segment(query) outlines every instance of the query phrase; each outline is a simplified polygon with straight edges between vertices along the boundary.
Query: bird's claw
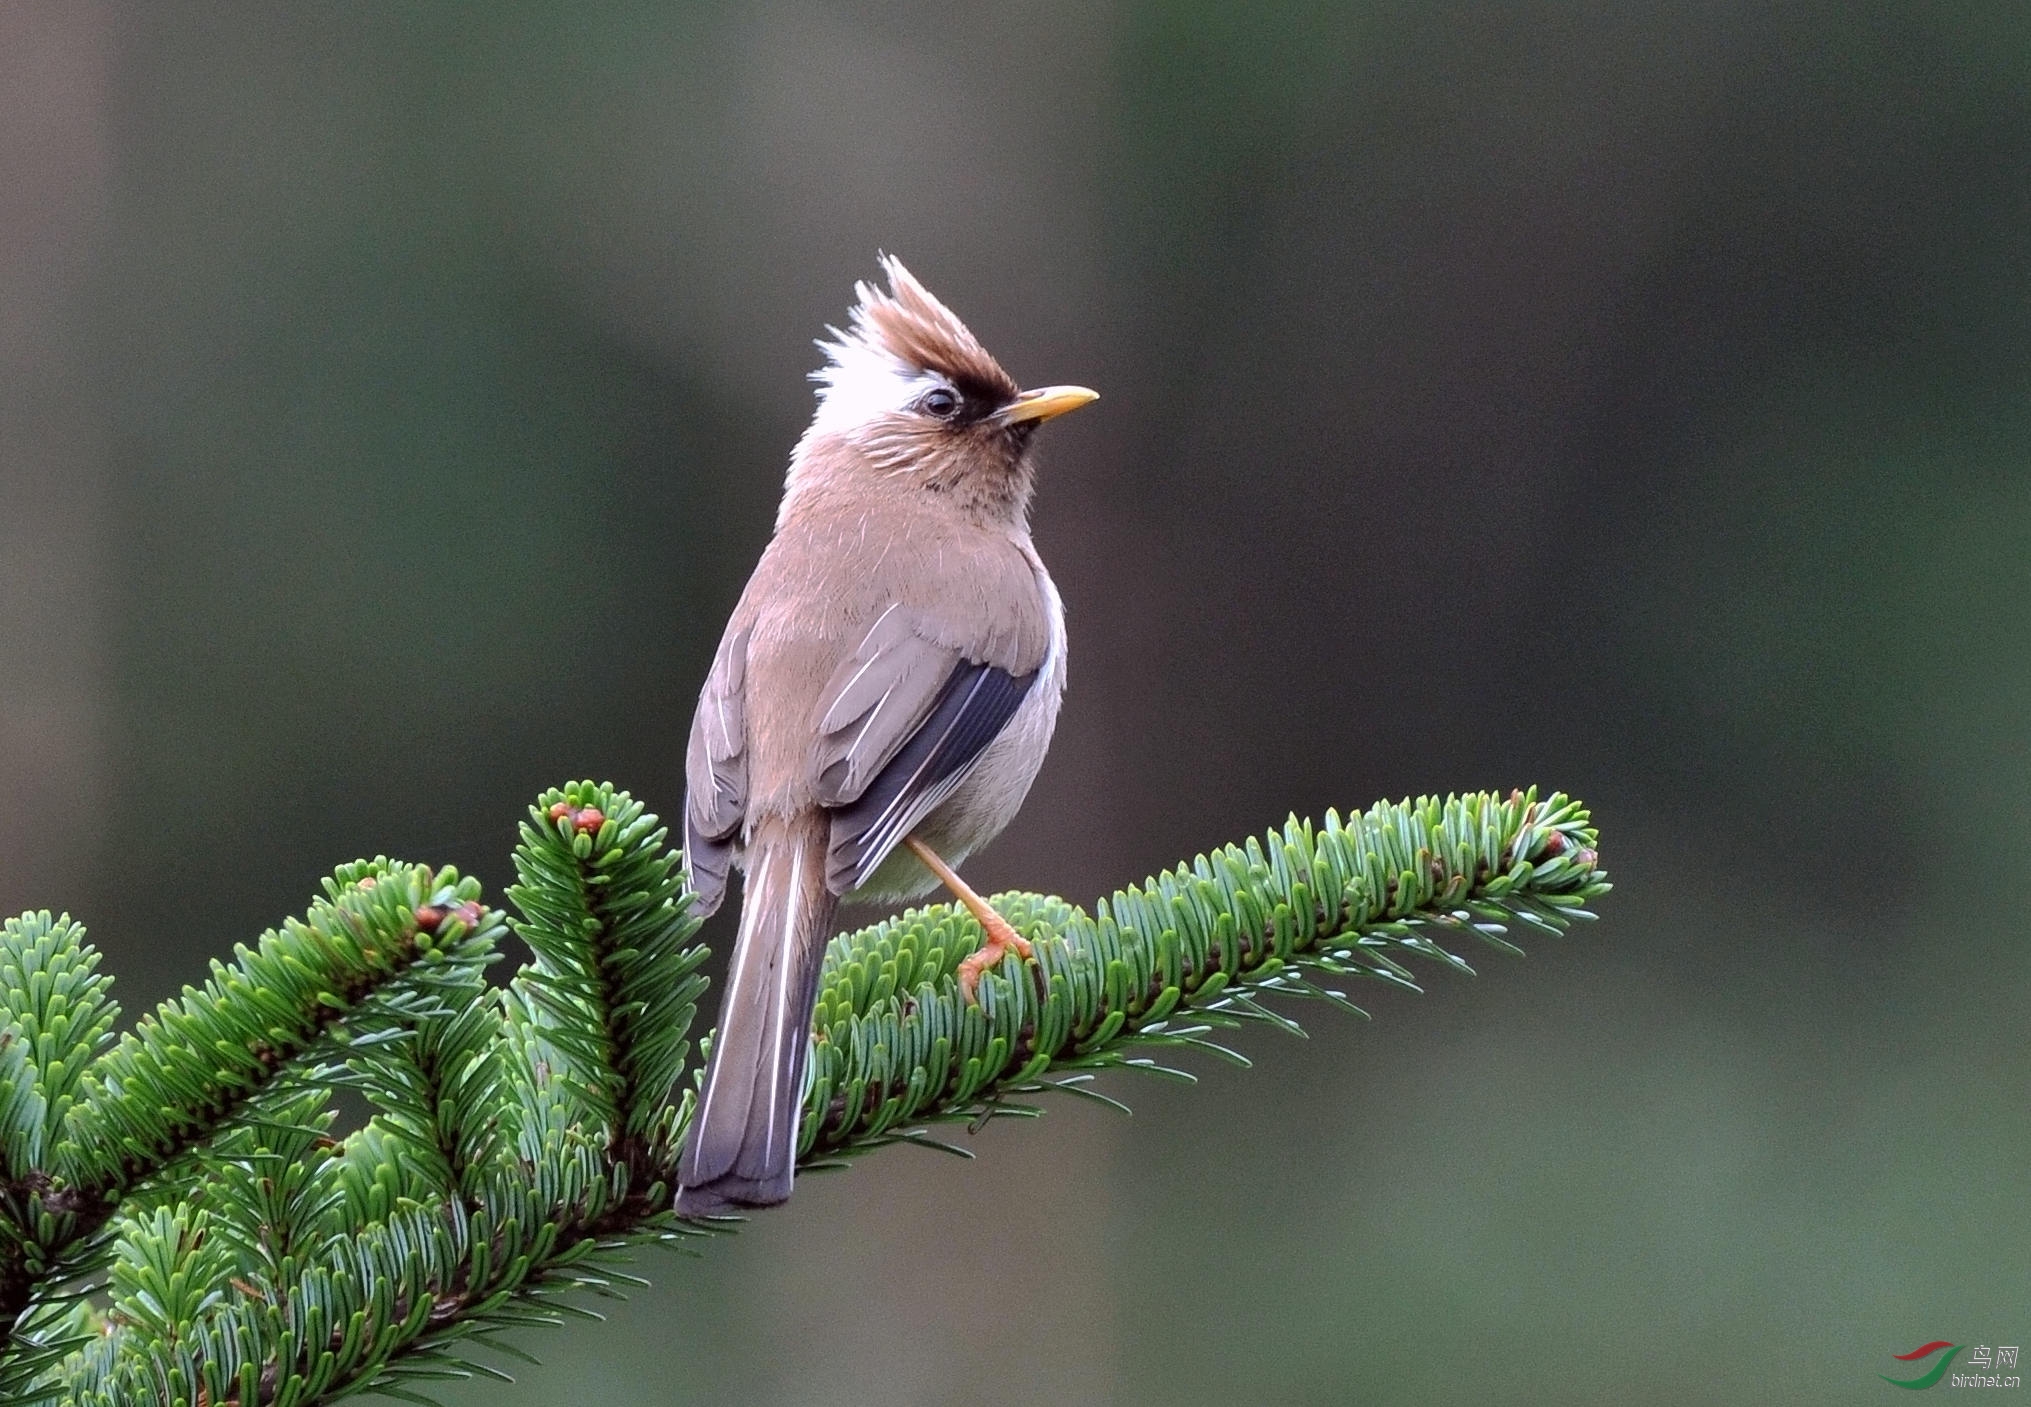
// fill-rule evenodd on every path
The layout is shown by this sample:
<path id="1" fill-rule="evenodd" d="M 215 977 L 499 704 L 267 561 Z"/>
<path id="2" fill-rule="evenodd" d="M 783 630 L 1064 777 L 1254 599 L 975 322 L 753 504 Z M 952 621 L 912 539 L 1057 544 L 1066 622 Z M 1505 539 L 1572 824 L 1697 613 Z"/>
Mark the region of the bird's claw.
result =
<path id="1" fill-rule="evenodd" d="M 960 962 L 957 972 L 959 986 L 968 1004 L 978 1004 L 977 988 L 982 975 L 1000 962 L 1005 954 L 1012 951 L 1027 962 L 1035 956 L 1032 944 L 1015 931 L 1006 919 L 990 911 L 983 921 L 987 939 L 980 948 Z"/>

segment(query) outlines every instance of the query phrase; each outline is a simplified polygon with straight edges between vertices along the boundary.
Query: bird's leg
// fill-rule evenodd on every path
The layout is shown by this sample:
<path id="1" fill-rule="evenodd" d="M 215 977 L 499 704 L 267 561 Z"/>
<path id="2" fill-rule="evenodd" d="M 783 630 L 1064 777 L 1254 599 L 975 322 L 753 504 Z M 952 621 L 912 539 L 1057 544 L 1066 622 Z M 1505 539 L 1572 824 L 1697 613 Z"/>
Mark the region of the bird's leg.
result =
<path id="1" fill-rule="evenodd" d="M 985 945 L 960 962 L 957 973 L 961 989 L 968 1002 L 977 1002 L 977 987 L 982 973 L 997 964 L 1007 951 L 1013 950 L 1027 961 L 1033 956 L 1032 945 L 1025 939 L 924 842 L 912 833 L 902 842 L 933 873 L 979 922 L 986 934 Z"/>

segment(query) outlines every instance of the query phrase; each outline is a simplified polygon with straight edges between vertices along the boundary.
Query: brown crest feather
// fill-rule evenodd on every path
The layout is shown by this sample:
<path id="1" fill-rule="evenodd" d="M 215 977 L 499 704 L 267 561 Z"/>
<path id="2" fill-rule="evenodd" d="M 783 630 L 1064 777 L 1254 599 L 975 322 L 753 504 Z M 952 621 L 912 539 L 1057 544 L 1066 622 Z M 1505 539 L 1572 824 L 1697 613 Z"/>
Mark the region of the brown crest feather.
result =
<path id="1" fill-rule="evenodd" d="M 963 323 L 933 295 L 895 257 L 883 255 L 881 260 L 892 290 L 886 295 L 865 284 L 860 285 L 861 302 L 854 315 L 855 325 L 873 335 L 892 356 L 912 366 L 943 375 L 963 389 L 999 400 L 1012 399 L 1020 390 L 1015 382 Z"/>

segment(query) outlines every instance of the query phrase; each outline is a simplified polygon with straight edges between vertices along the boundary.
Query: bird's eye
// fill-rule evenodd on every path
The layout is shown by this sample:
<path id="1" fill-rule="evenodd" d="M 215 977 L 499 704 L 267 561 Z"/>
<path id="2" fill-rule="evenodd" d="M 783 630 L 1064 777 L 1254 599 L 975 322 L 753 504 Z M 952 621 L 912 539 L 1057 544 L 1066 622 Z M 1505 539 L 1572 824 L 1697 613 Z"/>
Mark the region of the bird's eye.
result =
<path id="1" fill-rule="evenodd" d="M 915 407 L 920 413 L 939 419 L 949 419 L 958 413 L 961 403 L 958 394 L 949 387 L 938 386 L 928 391 L 918 399 Z"/>

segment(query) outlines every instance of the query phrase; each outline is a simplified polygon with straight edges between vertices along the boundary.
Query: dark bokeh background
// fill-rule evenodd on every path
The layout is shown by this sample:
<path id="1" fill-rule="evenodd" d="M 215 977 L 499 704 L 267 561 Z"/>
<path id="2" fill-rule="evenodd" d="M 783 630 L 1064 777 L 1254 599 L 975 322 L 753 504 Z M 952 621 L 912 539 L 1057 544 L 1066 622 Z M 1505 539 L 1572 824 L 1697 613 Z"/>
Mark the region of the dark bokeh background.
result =
<path id="1" fill-rule="evenodd" d="M 2030 1336 L 2023 894 L 2031 873 L 2031 27 L 2016 4 L 1431 5 L 244 5 L 18 0 L 0 20 L 0 909 L 68 908 L 89 920 L 133 1010 L 300 904 L 331 864 L 365 852 L 454 861 L 501 887 L 515 819 L 546 783 L 608 776 L 674 812 L 688 711 L 718 629 L 767 533 L 787 451 L 810 412 L 811 342 L 884 247 L 905 257 L 1024 379 L 1088 382 L 1106 399 L 1051 432 L 1035 532 L 1069 603 L 1074 668 L 1058 744 L 1025 812 L 974 879 L 1090 896 L 1284 816 L 1419 791 L 1541 783 L 1592 802 L 1616 884 L 1599 926 L 1411 998 L 1375 993 L 1368 1025 L 1321 1015 L 1310 1043 L 1253 1038 L 1254 1072 L 1212 1067 L 1198 1089 L 1132 1084 L 1133 1121 L 1080 1106 L 980 1138 L 977 1163 L 895 1153 L 826 1179 L 697 1262 L 652 1259 L 656 1288 L 600 1326 L 530 1343 L 551 1365 L 459 1402 L 1654 1402 L 1874 1400 L 1891 1355 L 1933 1338 L 2012 1344 Z"/>

